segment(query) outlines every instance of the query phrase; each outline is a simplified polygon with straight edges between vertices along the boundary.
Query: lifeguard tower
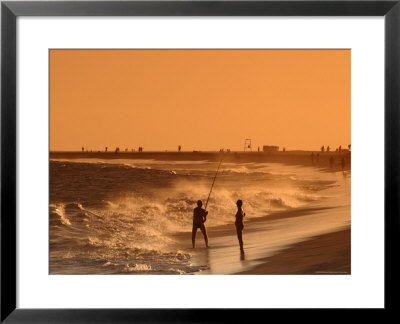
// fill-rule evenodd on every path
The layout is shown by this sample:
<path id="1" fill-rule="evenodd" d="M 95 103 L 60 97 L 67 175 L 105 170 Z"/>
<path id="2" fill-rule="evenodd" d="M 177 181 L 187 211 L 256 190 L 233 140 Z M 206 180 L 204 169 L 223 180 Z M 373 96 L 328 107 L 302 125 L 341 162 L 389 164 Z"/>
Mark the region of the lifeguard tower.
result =
<path id="1" fill-rule="evenodd" d="M 249 151 L 251 152 L 252 150 L 251 143 L 251 139 L 245 139 L 244 146 L 244 152 Z"/>

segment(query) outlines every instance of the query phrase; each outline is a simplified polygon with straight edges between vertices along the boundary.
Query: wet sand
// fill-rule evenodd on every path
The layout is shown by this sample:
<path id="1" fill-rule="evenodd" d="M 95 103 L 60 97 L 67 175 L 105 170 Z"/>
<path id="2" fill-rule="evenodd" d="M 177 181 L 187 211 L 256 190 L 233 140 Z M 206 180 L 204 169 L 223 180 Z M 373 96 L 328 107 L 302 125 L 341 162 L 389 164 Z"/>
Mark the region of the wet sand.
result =
<path id="1" fill-rule="evenodd" d="M 226 225 L 207 229 L 211 248 L 206 249 L 202 235 L 199 230 L 196 237 L 196 249 L 191 249 L 191 232 L 173 234 L 177 246 L 184 247 L 181 250 L 192 254 L 192 264 L 208 267 L 208 269 L 195 274 L 350 274 L 350 226 L 338 226 L 333 231 L 314 236 L 311 230 L 308 236 L 300 232 L 298 237 L 294 236 L 290 238 L 293 243 L 287 245 L 287 238 L 280 242 L 279 235 L 286 235 L 280 228 L 277 235 L 273 230 L 278 226 L 290 226 L 290 222 L 296 224 L 297 218 L 302 222 L 313 215 L 324 213 L 328 214 L 337 213 L 337 208 L 319 207 L 315 208 L 301 208 L 288 211 L 274 213 L 268 216 L 247 221 L 243 235 L 245 244 L 244 253 L 240 252 L 234 225 Z"/>
<path id="2" fill-rule="evenodd" d="M 350 229 L 340 231 L 316 237 L 304 242 L 299 243 L 271 257 L 265 258 L 262 264 L 253 268 L 253 269 L 241 272 L 241 274 L 331 274 L 351 274 L 351 236 Z"/>

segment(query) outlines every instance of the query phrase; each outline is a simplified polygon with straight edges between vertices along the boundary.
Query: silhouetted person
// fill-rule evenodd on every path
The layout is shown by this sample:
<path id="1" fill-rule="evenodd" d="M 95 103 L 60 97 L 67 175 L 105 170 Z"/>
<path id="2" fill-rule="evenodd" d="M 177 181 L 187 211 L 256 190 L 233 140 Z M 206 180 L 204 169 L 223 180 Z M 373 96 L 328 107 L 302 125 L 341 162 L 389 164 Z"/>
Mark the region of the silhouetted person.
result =
<path id="1" fill-rule="evenodd" d="M 243 212 L 242 205 L 242 200 L 238 200 L 236 204 L 238 209 L 236 214 L 235 217 L 236 218 L 235 223 L 237 234 L 238 239 L 239 241 L 240 249 L 243 253 L 243 244 L 242 233 L 244 226 L 243 220 L 245 216 L 245 213 Z"/>
<path id="2" fill-rule="evenodd" d="M 325 150 L 324 146 L 321 147 L 321 152 L 323 153 Z"/>
<path id="3" fill-rule="evenodd" d="M 329 160 L 330 163 L 330 167 L 333 168 L 334 164 L 334 158 L 332 155 Z"/>
<path id="4" fill-rule="evenodd" d="M 181 145 L 178 146 L 178 151 L 181 152 Z"/>
<path id="5" fill-rule="evenodd" d="M 84 152 L 84 147 L 82 147 L 82 152 Z"/>
<path id="6" fill-rule="evenodd" d="M 204 223 L 205 223 L 208 212 L 203 209 L 202 206 L 203 205 L 201 200 L 197 200 L 197 206 L 198 207 L 194 208 L 193 217 L 192 238 L 192 245 L 194 249 L 195 247 L 195 239 L 198 227 L 199 228 L 200 228 L 204 238 L 207 249 L 208 247 L 208 239 L 206 229 Z"/>
<path id="7" fill-rule="evenodd" d="M 108 150 L 108 147 L 105 147 L 105 152 L 109 151 Z"/>
<path id="8" fill-rule="evenodd" d="M 330 150 L 330 147 L 328 145 L 326 150 L 329 154 Z"/>
<path id="9" fill-rule="evenodd" d="M 341 162 L 342 172 L 344 170 L 345 166 L 345 159 L 343 156 Z"/>

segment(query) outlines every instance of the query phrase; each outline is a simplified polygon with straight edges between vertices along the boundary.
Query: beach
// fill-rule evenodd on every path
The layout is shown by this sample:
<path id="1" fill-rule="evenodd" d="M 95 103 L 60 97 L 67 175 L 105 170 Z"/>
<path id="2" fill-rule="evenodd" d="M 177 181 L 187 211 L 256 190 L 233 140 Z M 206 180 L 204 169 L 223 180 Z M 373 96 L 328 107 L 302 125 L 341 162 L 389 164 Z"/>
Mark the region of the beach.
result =
<path id="1" fill-rule="evenodd" d="M 208 152 L 193 151 L 193 152 L 184 151 L 180 152 L 167 151 L 163 152 L 142 152 L 122 151 L 117 153 L 113 152 L 96 151 L 78 152 L 58 151 L 50 152 L 50 159 L 78 159 L 82 160 L 87 159 L 114 160 L 122 159 L 137 160 L 146 160 L 151 159 L 159 161 L 202 161 L 219 162 L 223 156 L 223 162 L 234 163 L 248 163 L 252 162 L 259 163 L 281 163 L 289 165 L 295 165 L 310 166 L 329 171 L 346 171 L 351 170 L 351 151 L 344 150 L 340 152 L 334 151 L 329 152 L 307 151 L 277 151 L 267 152 L 259 151 L 245 152 L 241 151 Z M 345 163 L 342 169 L 341 161 L 344 157 Z M 333 164 L 328 160 L 333 156 Z"/>
<path id="2" fill-rule="evenodd" d="M 190 160 L 182 159 L 167 160 L 181 153 L 151 155 L 152 158 L 121 158 L 129 155 L 110 153 L 106 159 L 99 159 L 97 154 L 87 153 L 50 154 L 50 274 L 193 274 L 198 275 L 223 274 L 350 274 L 351 176 L 350 165 L 343 171 L 320 165 L 311 164 L 309 152 L 287 155 L 281 154 L 243 154 L 244 162 L 225 160 L 221 167 L 208 207 L 209 214 L 205 224 L 208 233 L 210 248 L 206 249 L 202 234 L 199 230 L 196 237 L 196 248 L 192 249 L 191 234 L 193 209 L 198 199 L 206 198 L 222 154 L 216 153 L 206 161 L 203 153 L 192 153 Z M 244 253 L 240 252 L 234 222 L 236 210 L 235 203 L 238 198 L 243 199 L 246 214 L 243 234 Z M 272 158 L 279 162 L 264 162 Z"/>
<path id="3" fill-rule="evenodd" d="M 333 274 L 351 274 L 351 231 L 348 229 L 315 237 L 303 242 L 299 243 L 272 256 L 264 259 L 264 263 L 257 266 L 250 270 L 244 271 L 240 274 Z M 301 260 L 296 262 L 292 260 Z"/>
<path id="4" fill-rule="evenodd" d="M 247 224 L 248 229 L 244 231 L 245 248 L 244 253 L 240 252 L 234 226 L 223 226 L 209 230 L 210 249 L 206 249 L 200 231 L 197 235 L 198 244 L 196 249 L 187 248 L 194 256 L 194 262 L 198 265 L 209 264 L 210 268 L 198 274 L 238 274 L 255 275 L 266 274 L 273 275 L 296 274 L 319 275 L 328 274 L 347 275 L 351 274 L 351 232 L 349 226 L 338 227 L 335 231 L 320 235 L 303 237 L 299 239 L 295 239 L 293 244 L 279 246 L 279 242 L 272 244 L 265 238 L 269 233 L 271 222 L 288 218 L 310 215 L 325 210 L 317 208 L 315 209 L 303 209 L 290 212 L 280 213 Z M 175 235 L 180 246 L 189 246 L 191 233 L 179 234 Z"/>

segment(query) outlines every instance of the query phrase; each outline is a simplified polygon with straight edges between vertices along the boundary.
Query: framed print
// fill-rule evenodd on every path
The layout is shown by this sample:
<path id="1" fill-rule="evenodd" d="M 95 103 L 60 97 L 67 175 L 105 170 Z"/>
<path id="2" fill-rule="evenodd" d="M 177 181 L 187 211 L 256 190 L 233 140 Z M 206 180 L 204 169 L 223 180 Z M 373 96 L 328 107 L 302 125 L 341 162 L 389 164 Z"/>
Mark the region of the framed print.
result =
<path id="1" fill-rule="evenodd" d="M 49 274 L 215 274 L 351 274 L 350 249 L 351 150 L 350 144 L 350 50 L 240 49 L 88 49 L 49 49 L 50 93 L 50 243 Z M 325 239 L 336 242 L 337 252 L 320 252 L 308 265 L 304 259 L 299 270 L 295 267 L 298 251 L 291 257 L 293 264 L 274 269 L 269 261 L 263 265 L 259 257 L 268 251 L 271 256 L 287 245 L 334 231 L 335 237 Z M 327 144 L 320 148 L 317 133 L 326 134 L 327 142 L 340 144 L 333 148 Z M 266 132 L 271 141 L 285 146 L 264 145 L 260 142 Z M 323 256 L 338 254 L 344 258 L 328 265 L 334 258 L 322 262 Z M 204 122 L 207 130 L 192 132 Z M 296 141 L 292 140 L 292 129 L 297 132 Z M 245 134 L 254 134 L 253 139 L 246 138 Z M 318 90 L 310 95 L 308 88 Z M 281 239 L 283 227 L 286 240 Z M 104 174 L 98 178 L 92 172 Z M 89 142 L 86 147 L 77 144 Z"/>
<path id="2" fill-rule="evenodd" d="M 2 92 L 1 125 L 2 151 L 1 246 L 1 320 L 7 322 L 98 322 L 177 322 L 228 322 L 230 317 L 262 316 L 268 309 L 357 308 L 394 309 L 394 300 L 390 297 L 399 284 L 393 266 L 398 244 L 398 156 L 399 27 L 400 4 L 396 1 L 217 1 L 35 2 L 2 1 Z"/>

